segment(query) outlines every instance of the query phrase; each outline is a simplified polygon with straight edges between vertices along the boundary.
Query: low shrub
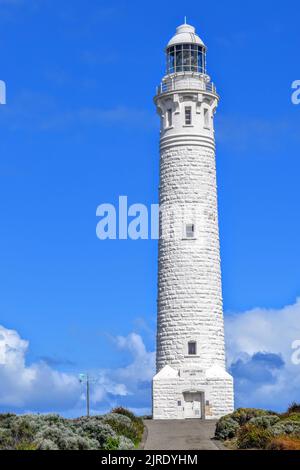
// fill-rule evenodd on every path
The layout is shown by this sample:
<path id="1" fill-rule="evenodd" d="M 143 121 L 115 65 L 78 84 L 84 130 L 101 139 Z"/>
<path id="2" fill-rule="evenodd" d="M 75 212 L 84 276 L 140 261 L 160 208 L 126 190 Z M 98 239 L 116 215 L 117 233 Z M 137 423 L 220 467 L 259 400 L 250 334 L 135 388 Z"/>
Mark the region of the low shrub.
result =
<path id="1" fill-rule="evenodd" d="M 134 442 L 129 439 L 126 437 L 121 435 L 119 438 L 119 443 L 118 450 L 133 450 L 135 447 Z"/>
<path id="2" fill-rule="evenodd" d="M 247 423 L 253 418 L 259 417 L 261 416 L 274 415 L 275 413 L 268 411 L 260 409 L 252 408 L 240 408 L 236 410 L 230 415 L 229 416 L 236 421 L 237 421 L 240 426 L 242 426 Z"/>
<path id="3" fill-rule="evenodd" d="M 59 448 L 56 443 L 49 439 L 38 439 L 35 441 L 36 449 L 39 450 L 44 451 L 59 450 Z"/>
<path id="4" fill-rule="evenodd" d="M 13 434 L 12 433 L 10 429 L 2 428 L 0 428 L 0 448 L 1 450 L 6 449 L 12 449 L 14 444 Z"/>
<path id="5" fill-rule="evenodd" d="M 288 414 L 297 413 L 299 413 L 300 415 L 300 403 L 293 402 L 289 407 L 287 411 Z"/>
<path id="6" fill-rule="evenodd" d="M 280 418 L 276 415 L 268 415 L 264 416 L 260 416 L 256 417 L 250 419 L 249 424 L 252 424 L 259 427 L 266 429 L 271 427 L 280 421 Z"/>
<path id="7" fill-rule="evenodd" d="M 216 425 L 215 438 L 223 440 L 228 440 L 227 444 L 232 448 L 248 449 L 251 448 L 264 449 L 273 447 L 279 449 L 285 446 L 286 450 L 296 448 L 300 439 L 300 405 L 294 402 L 285 413 L 281 414 L 265 410 L 253 408 L 239 408 L 232 413 L 221 418 Z"/>
<path id="8" fill-rule="evenodd" d="M 110 450 L 121 449 L 133 449 L 138 443 L 141 438 L 144 427 L 142 419 L 136 417 L 130 411 L 120 408 L 121 413 L 110 413 L 103 416 L 83 417 L 75 420 L 62 418 L 61 416 L 55 414 L 43 415 L 25 415 L 19 416 L 12 414 L 0 414 L 0 450 L 8 449 L 11 450 L 97 450 L 106 449 Z"/>
<path id="9" fill-rule="evenodd" d="M 237 447 L 240 449 L 265 449 L 267 445 L 273 437 L 270 431 L 261 427 L 257 426 L 253 424 L 246 424 L 239 429 L 237 436 Z"/>
<path id="10" fill-rule="evenodd" d="M 215 438 L 221 440 L 226 440 L 235 437 L 239 428 L 239 425 L 237 421 L 232 418 L 231 419 L 231 415 L 226 415 L 228 416 L 225 416 L 219 420 L 216 426 Z"/>
<path id="11" fill-rule="evenodd" d="M 95 419 L 92 417 L 87 419 L 81 424 L 77 427 L 77 431 L 82 435 L 94 440 L 98 442 L 98 449 L 105 449 L 106 442 L 110 439 L 116 439 L 117 435 L 110 425 L 102 422 L 101 420 Z"/>
<path id="12" fill-rule="evenodd" d="M 45 424 L 41 430 L 37 433 L 35 439 L 37 442 L 50 441 L 54 443 L 58 448 L 60 450 L 88 450 L 94 447 L 87 436 L 82 436 L 74 431 L 72 428 L 65 426 L 56 424 L 50 425 Z"/>
<path id="13" fill-rule="evenodd" d="M 279 436 L 275 438 L 274 438 L 269 442 L 267 446 L 267 450 L 281 450 L 285 451 L 290 450 L 300 450 L 300 439 L 293 437 L 283 436 Z"/>
<path id="14" fill-rule="evenodd" d="M 131 421 L 135 421 L 135 420 L 140 418 L 136 417 L 134 413 L 127 409 L 122 407 L 117 407 L 113 409 L 112 409 L 111 413 L 115 413 L 115 414 L 127 416 Z"/>
<path id="15" fill-rule="evenodd" d="M 15 446 L 15 450 L 24 451 L 30 451 L 37 450 L 37 447 L 35 443 L 31 441 L 21 440 Z"/>
<path id="16" fill-rule="evenodd" d="M 122 407 L 117 407 L 112 410 L 111 414 L 123 415 L 130 419 L 136 431 L 136 436 L 134 439 L 135 444 L 137 444 L 142 438 L 144 430 L 144 425 L 142 417 L 138 417 L 133 413 L 129 410 L 126 409 Z M 125 436 L 129 438 L 131 437 L 127 436 Z"/>
<path id="17" fill-rule="evenodd" d="M 103 418 L 103 422 L 109 424 L 116 434 L 121 435 L 126 437 L 132 441 L 136 442 L 139 438 L 138 429 L 130 419 L 130 418 L 125 415 L 118 414 L 114 413 L 107 414 Z"/>
<path id="18" fill-rule="evenodd" d="M 68 425 L 68 420 L 65 419 L 60 416 L 61 415 L 55 414 L 47 414 L 49 415 L 44 415 L 42 418 L 42 422 L 46 423 L 50 425 L 55 424 L 59 424 Z"/>
<path id="19" fill-rule="evenodd" d="M 270 416 L 275 416 L 275 413 L 268 411 L 260 409 L 250 408 L 239 408 L 232 413 L 221 418 L 218 422 L 216 428 L 215 437 L 216 439 L 225 440 L 230 439 L 236 436 L 238 431 L 240 427 L 246 424 L 251 420 L 255 418 L 260 418 Z M 259 424 L 263 423 L 259 420 Z"/>
<path id="20" fill-rule="evenodd" d="M 109 438 L 106 443 L 105 446 L 105 450 L 131 450 L 135 448 L 133 441 L 122 435 L 118 436 L 120 437 L 114 438 Z"/>
<path id="21" fill-rule="evenodd" d="M 300 438 L 300 423 L 296 421 L 290 420 L 282 420 L 275 424 L 271 429 L 274 436 L 286 435 L 290 435 L 299 436 Z"/>
<path id="22" fill-rule="evenodd" d="M 117 450 L 119 446 L 119 439 L 120 438 L 116 437 L 115 438 L 109 437 L 106 442 L 104 446 L 104 449 L 107 450 Z"/>
<path id="23" fill-rule="evenodd" d="M 300 423 L 300 413 L 290 413 L 292 414 L 288 414 L 284 419 L 284 421 L 292 421 Z"/>
<path id="24" fill-rule="evenodd" d="M 5 414 L 0 414 L 0 428 L 5 428 L 10 427 L 10 425 L 12 422 L 17 416 L 15 414 L 7 413 L 3 413 Z"/>

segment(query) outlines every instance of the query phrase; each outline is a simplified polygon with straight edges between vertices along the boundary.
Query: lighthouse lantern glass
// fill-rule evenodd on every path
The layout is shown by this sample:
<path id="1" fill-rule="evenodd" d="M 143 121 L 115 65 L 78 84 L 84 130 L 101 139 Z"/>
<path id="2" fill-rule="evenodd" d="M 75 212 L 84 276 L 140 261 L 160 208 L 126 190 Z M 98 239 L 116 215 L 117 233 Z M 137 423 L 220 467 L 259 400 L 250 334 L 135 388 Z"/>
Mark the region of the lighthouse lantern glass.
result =
<path id="1" fill-rule="evenodd" d="M 193 44 L 179 44 L 181 45 L 172 46 L 167 49 L 167 73 L 170 74 L 180 72 L 191 72 L 206 73 L 205 48 L 201 46 Z"/>

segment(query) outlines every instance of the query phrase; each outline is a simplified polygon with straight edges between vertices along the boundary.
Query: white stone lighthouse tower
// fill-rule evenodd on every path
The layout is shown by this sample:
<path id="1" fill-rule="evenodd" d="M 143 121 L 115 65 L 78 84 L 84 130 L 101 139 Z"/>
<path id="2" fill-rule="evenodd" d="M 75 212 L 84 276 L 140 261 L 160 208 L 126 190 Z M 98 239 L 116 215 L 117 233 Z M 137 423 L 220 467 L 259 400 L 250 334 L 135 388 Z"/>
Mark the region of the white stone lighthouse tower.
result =
<path id="1" fill-rule="evenodd" d="M 178 27 L 176 33 L 167 46 L 167 70 L 154 100 L 161 118 L 160 153 L 160 205 L 161 209 L 159 251 L 157 345 L 157 373 L 153 380 L 153 419 L 177 419 L 192 418 L 215 419 L 233 411 L 233 378 L 225 371 L 225 351 L 217 201 L 214 126 L 214 117 L 220 97 L 206 72 L 206 48 L 192 26 L 185 24 Z"/>

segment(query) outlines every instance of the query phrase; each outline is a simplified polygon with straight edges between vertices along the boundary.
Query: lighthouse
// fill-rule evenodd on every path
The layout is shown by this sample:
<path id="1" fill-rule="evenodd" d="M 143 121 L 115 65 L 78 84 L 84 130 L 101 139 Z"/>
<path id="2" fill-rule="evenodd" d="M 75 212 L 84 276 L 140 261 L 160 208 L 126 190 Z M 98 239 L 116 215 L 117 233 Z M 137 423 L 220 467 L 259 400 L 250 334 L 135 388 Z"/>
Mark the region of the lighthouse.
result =
<path id="1" fill-rule="evenodd" d="M 215 151 L 214 118 L 220 98 L 206 70 L 206 47 L 191 25 L 183 24 L 177 28 L 176 33 L 166 47 L 166 73 L 159 86 L 154 100 L 161 120 L 160 141 L 160 223 L 158 281 L 157 354 L 156 363 L 157 371 L 152 381 L 153 419 L 217 419 L 233 411 L 233 379 L 226 369 L 218 217 Z"/>

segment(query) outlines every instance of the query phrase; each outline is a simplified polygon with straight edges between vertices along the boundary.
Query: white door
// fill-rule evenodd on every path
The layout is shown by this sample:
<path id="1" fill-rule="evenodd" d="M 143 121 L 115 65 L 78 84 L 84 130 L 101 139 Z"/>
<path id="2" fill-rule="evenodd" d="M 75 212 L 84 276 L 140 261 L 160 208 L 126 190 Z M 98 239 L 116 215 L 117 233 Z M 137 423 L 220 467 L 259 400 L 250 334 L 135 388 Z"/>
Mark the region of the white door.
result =
<path id="1" fill-rule="evenodd" d="M 184 396 L 184 415 L 185 419 L 187 419 L 196 418 L 201 419 L 202 415 L 201 410 L 201 394 L 199 393 L 185 393 Z"/>
<path id="2" fill-rule="evenodd" d="M 189 419 L 194 417 L 193 408 L 193 402 L 191 394 L 187 394 L 185 397 L 184 409 L 184 413 L 185 419 Z"/>

